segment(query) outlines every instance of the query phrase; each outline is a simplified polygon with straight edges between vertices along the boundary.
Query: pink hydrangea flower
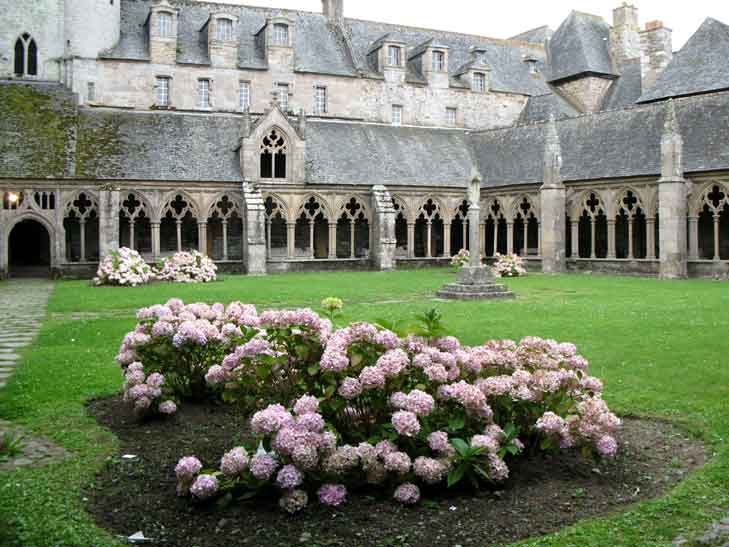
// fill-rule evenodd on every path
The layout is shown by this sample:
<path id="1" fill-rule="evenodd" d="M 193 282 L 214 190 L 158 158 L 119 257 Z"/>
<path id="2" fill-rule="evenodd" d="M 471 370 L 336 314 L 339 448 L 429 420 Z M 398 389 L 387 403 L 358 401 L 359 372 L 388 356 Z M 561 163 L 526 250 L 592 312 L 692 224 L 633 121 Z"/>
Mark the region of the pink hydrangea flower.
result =
<path id="1" fill-rule="evenodd" d="M 308 503 L 308 496 L 306 492 L 302 490 L 297 489 L 295 490 L 287 490 L 279 500 L 279 506 L 285 511 L 290 514 L 294 514 L 304 509 Z"/>
<path id="2" fill-rule="evenodd" d="M 346 377 L 342 382 L 338 390 L 338 394 L 348 400 L 352 400 L 362 394 L 362 386 L 359 380 L 351 377 Z"/>
<path id="3" fill-rule="evenodd" d="M 339 506 L 346 501 L 347 491 L 344 485 L 338 484 L 325 484 L 317 492 L 320 502 L 324 505 L 335 507 Z"/>
<path id="4" fill-rule="evenodd" d="M 263 480 L 268 480 L 274 473 L 278 466 L 277 462 L 270 454 L 256 454 L 250 459 L 249 466 L 251 473 L 256 479 Z"/>
<path id="5" fill-rule="evenodd" d="M 190 488 L 190 493 L 197 498 L 201 500 L 208 499 L 213 496 L 218 492 L 219 486 L 217 478 L 215 476 L 203 474 L 197 477 L 197 478 Z"/>
<path id="6" fill-rule="evenodd" d="M 392 416 L 391 422 L 398 434 L 409 437 L 411 437 L 418 434 L 421 428 L 421 426 L 415 413 L 408 411 L 397 411 Z"/>
<path id="7" fill-rule="evenodd" d="M 300 397 L 296 402 L 294 406 L 294 414 L 301 415 L 309 413 L 314 413 L 318 412 L 319 402 L 318 398 L 311 396 L 307 394 Z"/>
<path id="8" fill-rule="evenodd" d="M 177 406 L 174 401 L 168 400 L 159 404 L 158 411 L 162 414 L 169 415 L 173 414 L 177 412 Z"/>
<path id="9" fill-rule="evenodd" d="M 418 502 L 420 498 L 420 491 L 418 487 L 411 483 L 404 483 L 397 487 L 393 495 L 393 498 L 400 503 L 404 505 L 412 505 Z"/>
<path id="10" fill-rule="evenodd" d="M 229 477 L 233 477 L 239 474 L 246 469 L 249 461 L 248 453 L 244 447 L 237 447 L 224 454 L 221 459 L 220 468 L 221 472 Z"/>
<path id="11" fill-rule="evenodd" d="M 283 489 L 293 489 L 299 486 L 303 481 L 303 474 L 293 465 L 288 464 L 281 468 L 278 473 L 276 481 L 278 486 Z"/>
<path id="12" fill-rule="evenodd" d="M 179 480 L 188 480 L 194 477 L 202 468 L 201 462 L 194 456 L 181 458 L 175 468 L 175 474 Z"/>
<path id="13" fill-rule="evenodd" d="M 392 452 L 384 457 L 384 462 L 386 470 L 392 472 L 402 475 L 407 474 L 410 470 L 412 462 L 407 453 L 403 452 Z"/>

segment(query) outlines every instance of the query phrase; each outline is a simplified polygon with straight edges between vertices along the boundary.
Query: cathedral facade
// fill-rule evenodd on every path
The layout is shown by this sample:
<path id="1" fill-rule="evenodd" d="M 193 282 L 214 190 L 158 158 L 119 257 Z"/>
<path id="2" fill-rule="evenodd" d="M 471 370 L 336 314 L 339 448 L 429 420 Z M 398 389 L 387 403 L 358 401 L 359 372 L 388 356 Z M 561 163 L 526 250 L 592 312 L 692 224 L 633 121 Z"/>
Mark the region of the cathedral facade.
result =
<path id="1" fill-rule="evenodd" d="M 447 263 L 469 240 L 467 187 L 476 180 L 481 184 L 480 244 L 483 257 L 513 252 L 525 258 L 531 268 L 548 272 L 591 271 L 671 277 L 729 277 L 729 27 L 709 17 L 680 51 L 673 52 L 670 29 L 657 20 L 640 26 L 637 9 L 625 3 L 614 10 L 612 22 L 574 10 L 555 31 L 543 26 L 505 40 L 350 19 L 341 0 L 323 0 L 321 13 L 229 5 L 189 0 L 0 0 L 4 15 L 0 39 L 0 276 L 39 273 L 67 277 L 91 277 L 100 258 L 120 246 L 133 247 L 151 262 L 179 250 L 197 249 L 215 259 L 222 270 L 250 273 L 332 269 L 385 269 Z"/>

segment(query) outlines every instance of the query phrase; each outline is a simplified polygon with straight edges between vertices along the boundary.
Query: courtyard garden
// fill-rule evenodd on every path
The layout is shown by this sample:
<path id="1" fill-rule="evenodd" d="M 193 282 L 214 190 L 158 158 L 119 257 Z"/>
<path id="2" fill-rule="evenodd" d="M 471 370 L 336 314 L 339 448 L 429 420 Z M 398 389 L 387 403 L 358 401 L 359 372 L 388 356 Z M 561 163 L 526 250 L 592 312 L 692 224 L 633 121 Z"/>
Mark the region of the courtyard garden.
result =
<path id="1" fill-rule="evenodd" d="M 482 545 L 521 542 L 526 545 L 667 545 L 679 537 L 696 538 L 729 514 L 729 371 L 726 362 L 729 294 L 725 283 L 701 280 L 661 282 L 651 279 L 574 275 L 517 277 L 506 282 L 519 298 L 508 302 L 445 302 L 432 299 L 437 289 L 454 277 L 449 269 L 382 273 L 294 274 L 262 278 L 226 277 L 204 285 L 153 284 L 136 287 L 93 287 L 87 282 L 57 282 L 39 336 L 24 352 L 17 373 L 0 395 L 0 418 L 21 425 L 26 435 L 48 438 L 68 454 L 53 465 L 0 471 L 0 524 L 0 545 L 110 545 L 140 530 L 159 545 Z M 145 421 L 120 391 L 124 378 L 116 357 L 125 335 L 150 316 L 137 317 L 137 310 L 179 298 L 186 303 L 242 302 L 263 310 L 311 308 L 326 316 L 320 302 L 333 295 L 345 303 L 335 318 L 336 328 L 365 320 L 399 330 L 415 324 L 441 353 L 457 353 L 461 347 L 436 341 L 453 335 L 465 346 L 480 346 L 488 341 L 534 337 L 572 343 L 589 362 L 589 375 L 603 380 L 605 401 L 622 419 L 617 451 L 598 442 L 573 443 L 584 450 L 551 450 L 546 438 L 532 439 L 518 419 L 525 411 L 513 412 L 494 452 L 509 463 L 509 477 L 493 480 L 499 465 L 481 471 L 464 464 L 439 485 L 420 484 L 416 500 L 413 485 L 383 495 L 375 488 L 342 493 L 337 484 L 309 492 L 310 506 L 291 516 L 242 465 L 232 473 L 213 473 L 224 453 L 247 463 L 259 440 L 270 450 L 268 420 L 285 422 L 318 412 L 355 440 L 355 429 L 342 426 L 341 401 L 324 385 L 335 371 L 311 368 L 304 393 L 322 388 L 321 406 L 317 409 L 309 399 L 280 400 L 286 408 L 271 408 L 249 427 L 250 414 L 278 400 L 264 391 L 253 401 L 241 401 L 235 390 L 222 389 L 217 403 L 175 399 L 177 412 Z M 444 421 L 427 396 L 427 380 L 398 384 L 411 398 L 394 404 L 402 414 L 390 433 L 413 439 L 407 450 L 414 460 L 425 451 L 415 443 L 416 429 L 468 430 L 473 416 L 468 413 Z M 180 458 L 193 455 L 202 462 L 204 476 L 215 476 L 215 488 L 186 484 L 201 475 L 174 472 Z M 386 344 L 351 335 L 346 342 L 378 359 L 388 354 Z M 494 440 L 482 438 L 456 447 L 462 463 Z M 292 355 L 314 339 L 295 328 Z M 127 369 L 127 391 L 139 384 L 130 360 L 122 359 Z M 266 334 L 271 337 L 285 315 L 272 311 Z M 540 349 L 542 343 L 529 338 L 514 351 Z M 505 405 L 492 404 L 493 410 L 504 425 Z M 472 484 L 482 471 L 490 477 L 476 489 Z M 239 343 L 258 335 L 241 328 Z M 561 359 L 571 360 L 571 349 L 565 345 Z M 289 509 L 301 501 L 293 498 L 281 505 Z M 248 444 L 245 456 L 230 449 Z M 175 495 L 182 481 L 186 496 Z M 601 390 L 594 382 L 582 391 Z"/>

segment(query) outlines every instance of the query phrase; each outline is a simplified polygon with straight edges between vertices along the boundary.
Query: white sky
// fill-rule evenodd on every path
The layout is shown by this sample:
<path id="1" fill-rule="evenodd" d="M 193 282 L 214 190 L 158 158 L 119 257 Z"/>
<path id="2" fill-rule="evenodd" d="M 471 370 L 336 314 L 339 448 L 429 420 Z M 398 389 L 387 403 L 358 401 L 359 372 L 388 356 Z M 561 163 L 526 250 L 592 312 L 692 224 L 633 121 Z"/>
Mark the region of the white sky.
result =
<path id="1" fill-rule="evenodd" d="M 555 30 L 572 9 L 599 15 L 612 23 L 612 9 L 620 4 L 622 0 L 502 0 L 498 2 L 488 0 L 344 0 L 344 10 L 347 17 L 465 33 L 497 38 L 506 38 L 545 24 Z M 658 19 L 674 31 L 673 44 L 675 50 L 680 49 L 708 15 L 729 25 L 729 0 L 693 0 L 689 2 L 672 0 L 633 0 L 633 4 L 638 7 L 641 27 L 648 21 Z M 321 0 L 216 0 L 227 3 L 295 9 L 321 12 Z"/>

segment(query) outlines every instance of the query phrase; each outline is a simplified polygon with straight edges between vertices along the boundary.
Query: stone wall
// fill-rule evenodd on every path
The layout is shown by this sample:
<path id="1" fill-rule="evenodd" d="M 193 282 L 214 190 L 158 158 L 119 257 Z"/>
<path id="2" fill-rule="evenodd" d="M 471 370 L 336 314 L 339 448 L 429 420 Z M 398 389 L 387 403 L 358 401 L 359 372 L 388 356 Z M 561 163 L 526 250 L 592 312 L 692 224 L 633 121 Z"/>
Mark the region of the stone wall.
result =
<path id="1" fill-rule="evenodd" d="M 596 112 L 600 110 L 606 93 L 612 83 L 612 80 L 604 77 L 594 76 L 585 76 L 556 84 L 555 85 L 561 94 L 567 98 L 573 105 L 583 112 Z"/>

